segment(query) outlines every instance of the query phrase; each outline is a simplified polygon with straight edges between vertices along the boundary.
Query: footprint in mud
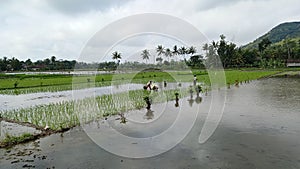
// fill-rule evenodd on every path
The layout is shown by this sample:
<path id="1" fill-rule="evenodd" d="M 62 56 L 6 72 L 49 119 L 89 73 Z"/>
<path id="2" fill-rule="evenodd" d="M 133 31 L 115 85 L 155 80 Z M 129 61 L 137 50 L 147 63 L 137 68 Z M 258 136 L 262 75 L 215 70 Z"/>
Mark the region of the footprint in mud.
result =
<path id="1" fill-rule="evenodd" d="M 29 100 L 35 100 L 47 98 L 51 98 L 48 96 L 39 96 L 39 97 L 28 99 Z"/>
<path id="2" fill-rule="evenodd" d="M 39 141 L 36 141 L 29 144 L 26 148 L 21 146 L 17 146 L 10 149 L 7 149 L 5 153 L 4 152 L 4 157 L 8 157 L 4 160 L 9 161 L 10 161 L 11 164 L 15 164 L 19 163 L 22 167 L 23 164 L 23 168 L 35 168 L 35 166 L 30 164 L 35 162 L 35 158 L 37 160 L 45 160 L 46 158 L 46 156 L 42 155 L 39 153 L 41 150 L 39 147 Z"/>
<path id="3" fill-rule="evenodd" d="M 10 162 L 12 163 L 10 164 L 18 163 L 21 161 L 19 160 L 15 160 Z"/>
<path id="4" fill-rule="evenodd" d="M 21 167 L 25 168 L 35 168 L 35 166 L 30 164 L 26 164 Z"/>
<path id="5" fill-rule="evenodd" d="M 57 98 L 66 97 L 65 95 L 59 95 L 55 96 L 55 95 L 51 97 Z"/>

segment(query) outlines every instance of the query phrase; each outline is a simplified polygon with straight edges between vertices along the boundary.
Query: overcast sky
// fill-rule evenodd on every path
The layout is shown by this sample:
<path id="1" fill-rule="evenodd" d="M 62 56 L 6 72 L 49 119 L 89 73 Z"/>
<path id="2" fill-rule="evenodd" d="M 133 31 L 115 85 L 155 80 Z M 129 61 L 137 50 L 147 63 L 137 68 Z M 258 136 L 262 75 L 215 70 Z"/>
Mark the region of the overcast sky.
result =
<path id="1" fill-rule="evenodd" d="M 268 31 L 275 26 L 283 22 L 296 21 L 300 20 L 300 0 L 184 0 L 163 0 L 159 1 L 149 0 L 131 0 L 127 1 L 123 0 L 0 0 L 0 56 L 15 57 L 22 60 L 29 58 L 33 60 L 42 59 L 55 55 L 59 59 L 78 59 L 82 50 L 91 38 L 100 30 L 104 27 L 124 17 L 144 13 L 156 13 L 167 14 L 185 20 L 197 28 L 209 41 L 218 39 L 220 34 L 224 34 L 228 39 L 240 45 L 242 45 L 254 40 Z M 134 49 L 131 45 L 135 46 L 139 45 L 140 49 L 149 47 L 149 44 L 136 42 L 126 43 L 128 51 Z"/>

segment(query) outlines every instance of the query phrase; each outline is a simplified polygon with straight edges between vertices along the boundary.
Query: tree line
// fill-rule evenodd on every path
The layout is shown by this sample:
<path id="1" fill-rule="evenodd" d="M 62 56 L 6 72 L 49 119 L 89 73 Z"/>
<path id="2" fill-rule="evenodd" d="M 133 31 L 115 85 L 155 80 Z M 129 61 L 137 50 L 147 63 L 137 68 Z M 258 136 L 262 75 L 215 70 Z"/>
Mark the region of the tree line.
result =
<path id="1" fill-rule="evenodd" d="M 78 69 L 99 69 L 97 68 L 112 70 L 117 68 L 117 64 L 114 62 L 93 63 L 78 62 L 75 60 L 70 60 L 72 61 L 66 60 L 57 60 L 55 56 L 51 56 L 50 58 L 47 58 L 43 60 L 38 60 L 34 62 L 30 59 L 24 60 L 26 61 L 21 61 L 14 57 L 10 58 L 5 57 L 1 58 L 0 59 L 0 71 L 4 72 L 5 71 L 43 71 L 62 70 L 71 70 L 75 68 Z"/>
<path id="2" fill-rule="evenodd" d="M 14 57 L 9 59 L 6 57 L 0 58 L 0 71 L 21 71 L 44 70 L 71 70 L 75 68 L 80 69 L 116 70 L 120 66 L 129 68 L 130 66 L 137 67 L 143 67 L 148 64 L 159 67 L 164 66 L 172 70 L 172 66 L 184 67 L 183 63 L 192 68 L 202 68 L 214 66 L 218 60 L 218 58 L 224 68 L 256 67 L 265 68 L 271 68 L 284 67 L 287 61 L 294 61 L 300 59 L 300 39 L 286 39 L 274 44 L 267 38 L 262 39 L 257 48 L 249 48 L 242 46 L 238 47 L 235 43 L 226 40 L 225 35 L 220 35 L 220 39 L 218 41 L 214 41 L 207 43 L 200 47 L 205 53 L 198 54 L 195 46 L 180 46 L 175 45 L 170 48 L 159 45 L 155 48 L 154 63 L 148 63 L 151 55 L 149 50 L 145 49 L 141 51 L 141 59 L 145 60 L 146 64 L 135 62 L 131 63 L 127 62 L 120 64 L 122 57 L 121 52 L 115 51 L 112 54 L 112 58 L 115 62 L 111 61 L 99 63 L 90 63 L 78 62 L 75 60 L 57 60 L 55 56 L 33 62 L 29 59 L 21 61 Z M 175 58 L 181 58 L 178 60 Z"/>
<path id="3" fill-rule="evenodd" d="M 172 49 L 162 46 L 164 45 L 159 45 L 155 48 L 156 52 L 155 57 L 156 64 L 160 64 L 169 65 L 171 60 L 174 56 L 178 56 L 189 66 L 193 68 L 200 68 L 216 66 L 218 59 L 221 63 L 224 68 L 256 67 L 265 68 L 272 68 L 285 67 L 287 62 L 299 62 L 300 58 L 300 39 L 285 39 L 278 43 L 273 43 L 267 38 L 262 39 L 259 43 L 257 48 L 250 48 L 243 46 L 238 47 L 235 43 L 226 40 L 226 38 L 224 35 L 220 35 L 220 40 L 207 43 L 200 47 L 204 51 L 204 54 L 198 54 L 195 46 L 186 47 L 184 46 L 179 47 L 175 44 Z M 151 55 L 148 49 L 144 49 L 141 53 L 141 58 L 148 63 Z M 112 59 L 118 60 L 118 64 L 122 58 L 120 52 L 116 51 L 112 54 Z M 189 59 L 186 59 L 186 56 L 189 56 Z"/>
<path id="4" fill-rule="evenodd" d="M 213 41 L 209 44 L 205 44 L 202 49 L 206 51 L 206 61 L 205 59 L 207 65 L 212 65 L 211 61 L 214 62 L 214 56 L 219 56 L 224 68 L 241 67 L 249 67 L 272 68 L 285 67 L 287 62 L 291 61 L 292 62 L 298 62 L 300 58 L 300 40 L 294 39 L 285 39 L 278 43 L 273 43 L 267 38 L 262 39 L 258 44 L 258 48 L 249 48 L 246 46 L 237 47 L 237 45 L 232 42 L 226 41 L 226 37 L 224 35 L 220 35 L 220 41 Z"/>

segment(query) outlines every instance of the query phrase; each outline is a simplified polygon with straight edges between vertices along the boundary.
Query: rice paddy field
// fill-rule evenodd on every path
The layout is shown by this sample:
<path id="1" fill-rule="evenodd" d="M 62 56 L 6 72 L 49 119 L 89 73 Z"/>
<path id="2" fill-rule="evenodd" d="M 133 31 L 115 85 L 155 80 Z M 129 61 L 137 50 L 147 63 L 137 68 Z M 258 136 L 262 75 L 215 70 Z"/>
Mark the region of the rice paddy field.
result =
<path id="1" fill-rule="evenodd" d="M 76 100 L 63 101 L 55 103 L 44 103 L 27 107 L 0 111 L 0 117 L 5 120 L 23 124 L 29 124 L 37 129 L 43 130 L 45 129 L 53 131 L 62 131 L 83 124 L 89 123 L 107 116 L 117 115 L 121 115 L 131 110 L 137 109 L 141 109 L 146 107 L 145 97 L 150 98 L 152 104 L 171 101 L 175 99 L 175 94 L 178 93 L 180 98 L 188 96 L 191 91 L 195 93 L 196 89 L 193 87 L 188 87 L 176 88 L 174 89 L 163 90 L 160 92 L 156 92 L 140 89 L 112 94 L 108 94 Z M 15 95 L 30 94 L 48 92 L 57 92 L 69 90 L 74 90 L 86 88 L 95 88 L 114 85 L 125 84 L 145 84 L 149 81 L 160 82 L 177 83 L 179 87 L 181 83 L 188 82 L 192 83 L 193 75 L 196 75 L 203 92 L 210 90 L 210 79 L 209 72 L 202 70 L 195 70 L 191 71 L 182 71 L 178 72 L 174 71 L 169 72 L 151 71 L 132 73 L 124 73 L 88 75 L 49 74 L 38 74 L 34 75 L 18 74 L 10 75 L 0 74 L 0 94 L 4 96 L 7 95 Z M 279 70 L 225 70 L 226 84 L 232 84 L 238 81 L 248 81 L 268 76 L 279 73 Z"/>
<path id="2" fill-rule="evenodd" d="M 210 78 L 206 70 L 193 70 L 192 72 L 188 71 L 173 72 L 164 72 L 156 71 L 148 72 L 126 73 L 115 73 L 117 74 L 110 73 L 94 75 L 77 75 L 53 74 L 45 74 L 47 75 L 40 74 L 34 75 L 18 74 L 12 75 L 0 74 L 0 94 L 9 95 L 15 95 L 32 93 L 43 92 L 54 92 L 77 89 L 80 89 L 88 87 L 97 87 L 108 86 L 116 84 L 133 83 L 139 83 L 144 84 L 151 80 L 157 82 L 167 81 L 168 82 L 191 82 L 193 78 L 193 74 L 197 75 L 198 80 L 210 86 Z M 260 78 L 281 72 L 283 70 L 225 70 L 226 79 L 227 83 L 233 84 L 237 80 L 239 81 L 252 80 Z"/>
<path id="3" fill-rule="evenodd" d="M 94 120 L 98 120 L 103 117 L 124 113 L 130 110 L 136 109 L 140 109 L 147 106 L 144 100 L 145 97 L 150 97 L 153 104 L 156 103 L 173 100 L 175 99 L 175 93 L 180 93 L 180 97 L 187 96 L 187 90 L 181 90 L 177 89 L 175 90 L 167 90 L 160 93 L 141 90 L 129 91 L 129 93 L 125 92 L 112 95 L 105 95 L 99 96 L 95 98 L 92 97 L 81 100 L 67 101 L 62 102 L 53 104 L 48 104 L 35 106 L 27 108 L 3 111 L 1 113 L 2 118 L 12 120 L 18 122 L 23 122 L 33 124 L 37 128 L 42 129 L 48 126 L 52 130 L 61 130 L 74 127 L 82 123 L 86 123 L 90 122 Z"/>

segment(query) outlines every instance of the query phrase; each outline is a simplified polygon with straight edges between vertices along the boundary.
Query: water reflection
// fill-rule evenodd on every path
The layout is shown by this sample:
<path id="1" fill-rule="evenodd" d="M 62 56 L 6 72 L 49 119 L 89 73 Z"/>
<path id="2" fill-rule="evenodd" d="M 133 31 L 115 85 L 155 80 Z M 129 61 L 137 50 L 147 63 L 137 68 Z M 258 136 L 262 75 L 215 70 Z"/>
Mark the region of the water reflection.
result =
<path id="1" fill-rule="evenodd" d="M 137 159 L 124 158 L 111 154 L 100 148 L 86 136 L 86 133 L 76 128 L 69 133 L 64 135 L 64 143 L 59 143 L 59 135 L 52 135 L 46 138 L 40 139 L 40 143 L 35 142 L 26 144 L 24 148 L 12 149 L 8 154 L 6 149 L 2 151 L 2 159 L 0 159 L 1 168 L 21 168 L 23 164 L 18 166 L 12 163 L 18 156 L 20 151 L 26 153 L 26 158 L 32 160 L 36 168 L 42 168 L 52 163 L 57 168 L 92 168 L 97 165 L 106 168 L 129 168 L 133 166 L 138 166 L 140 168 L 178 168 L 178 164 L 196 166 L 205 166 L 201 168 L 216 168 L 216 165 L 222 166 L 225 165 L 229 168 L 260 168 L 299 168 L 299 142 L 300 136 L 299 125 L 300 118 L 299 114 L 300 104 L 300 79 L 264 79 L 236 88 L 232 83 L 226 102 L 226 107 L 220 127 L 216 131 L 211 139 L 205 144 L 199 145 L 195 143 L 202 128 L 196 127 L 191 130 L 187 138 L 180 144 L 164 154 L 153 158 Z M 168 106 L 160 119 L 148 125 L 144 123 L 130 123 L 130 115 L 126 116 L 129 122 L 125 125 L 120 125 L 119 121 L 112 120 L 118 132 L 129 137 L 144 138 L 153 137 L 167 130 L 176 118 L 179 110 L 174 108 L 174 102 L 168 102 Z M 117 148 L 121 148 L 130 152 L 142 143 L 135 141 L 121 144 L 110 135 L 102 136 L 108 128 L 104 125 L 94 132 L 100 134 L 100 138 Z M 179 104 L 187 114 L 184 117 L 194 118 L 190 115 L 195 111 L 194 107 L 189 109 L 188 101 L 184 101 Z M 209 111 L 211 95 L 203 99 L 199 108 L 204 112 Z M 130 112 L 137 122 L 148 112 L 143 109 L 144 111 L 136 110 Z M 155 118 L 159 117 L 160 110 L 164 109 L 164 104 L 156 104 L 151 107 L 155 114 Z M 204 119 L 206 114 L 201 113 L 194 126 L 202 125 L 202 116 Z M 182 158 L 182 154 L 187 152 L 196 157 Z M 49 160 L 38 160 L 43 155 L 49 156 Z M 215 162 L 201 165 L 212 159 Z M 144 145 L 146 149 L 150 149 L 151 145 Z M 27 155 L 28 151 L 33 151 L 32 155 Z M 166 161 L 178 161 L 174 163 L 166 163 Z M 195 103 L 198 97 L 194 94 Z M 203 88 L 203 96 L 207 89 Z M 35 147 L 33 144 L 41 144 Z M 187 99 L 182 97 L 181 101 Z M 238 160 L 241 156 L 243 160 Z M 121 164 L 120 160 L 125 160 Z M 56 144 L 53 146 L 48 146 L 52 144 Z M 91 161 L 87 164 L 85 161 Z"/>
<path id="2" fill-rule="evenodd" d="M 202 102 L 202 97 L 200 97 L 200 93 L 202 92 L 202 87 L 199 85 L 198 84 L 195 88 L 196 92 L 196 97 L 195 101 L 198 105 L 199 104 Z"/>
<path id="3" fill-rule="evenodd" d="M 188 98 L 189 106 L 192 107 L 194 102 L 197 102 L 195 103 L 200 104 L 202 101 L 202 97 L 200 97 L 200 93 L 203 91 L 201 86 L 199 85 L 197 85 L 196 87 L 195 85 L 196 97 L 194 100 L 193 97 L 194 91 L 192 86 L 191 85 L 189 90 L 190 96 L 189 100 Z M 206 93 L 205 93 L 207 96 L 207 90 L 206 88 Z"/>
<path id="4" fill-rule="evenodd" d="M 193 90 L 192 86 L 190 86 L 189 91 L 190 95 L 190 99 L 193 99 Z"/>
<path id="5" fill-rule="evenodd" d="M 194 102 L 194 99 L 191 98 L 189 99 L 188 100 L 190 107 L 192 107 Z"/>
<path id="6" fill-rule="evenodd" d="M 198 95 L 197 94 L 195 101 L 198 105 L 199 104 L 202 102 L 202 97 L 201 97 Z"/>
<path id="7" fill-rule="evenodd" d="M 193 95 L 194 92 L 192 87 L 191 85 L 189 90 L 190 94 L 190 99 L 188 99 L 189 104 L 192 108 L 194 102 Z"/>
<path id="8" fill-rule="evenodd" d="M 144 117 L 144 119 L 149 120 L 153 119 L 154 117 L 154 111 L 150 110 L 152 109 L 147 109 L 147 111 Z"/>

